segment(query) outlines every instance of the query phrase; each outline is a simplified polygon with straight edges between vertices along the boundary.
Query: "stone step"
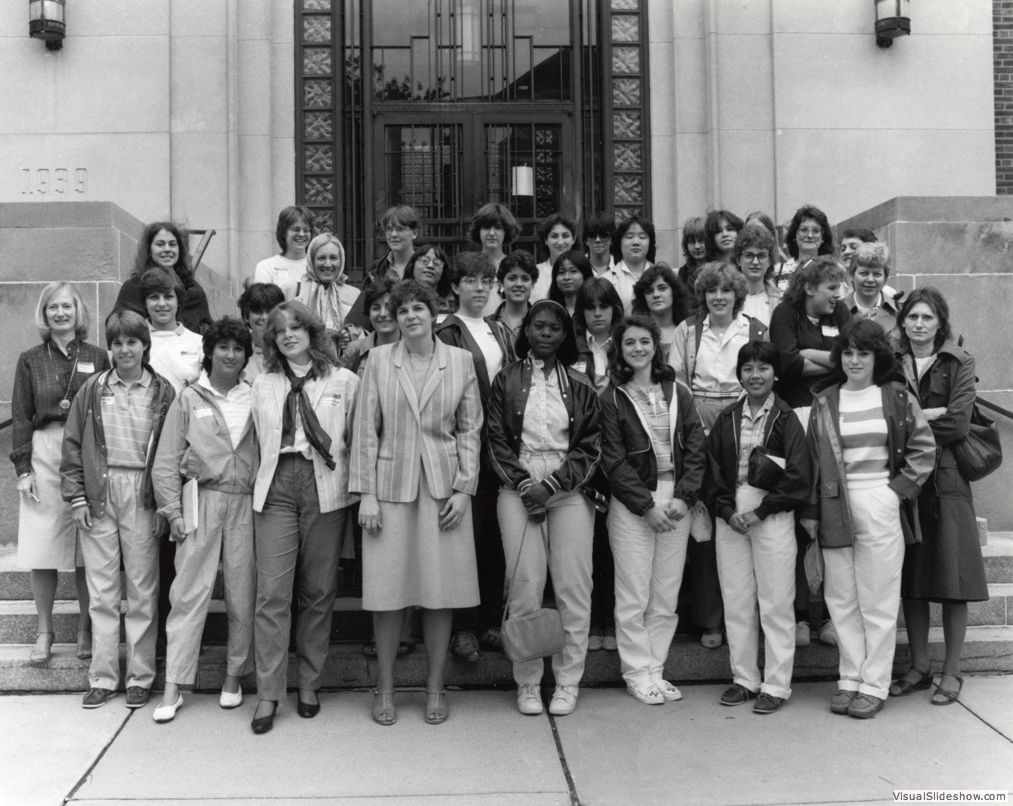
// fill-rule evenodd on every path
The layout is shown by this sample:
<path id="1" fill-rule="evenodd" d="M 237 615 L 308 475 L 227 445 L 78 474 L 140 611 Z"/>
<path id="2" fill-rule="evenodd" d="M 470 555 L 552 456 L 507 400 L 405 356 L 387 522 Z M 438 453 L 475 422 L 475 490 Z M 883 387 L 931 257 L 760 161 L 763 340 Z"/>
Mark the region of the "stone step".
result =
<path id="1" fill-rule="evenodd" d="M 988 542 L 981 547 L 985 566 L 986 578 L 988 582 L 1013 582 L 1013 532 L 990 532 L 988 536 Z"/>
<path id="2" fill-rule="evenodd" d="M 0 645 L 11 644 L 34 643 L 38 628 L 34 602 L 30 600 L 0 600 Z M 335 599 L 331 640 L 366 641 L 372 637 L 372 623 L 371 614 L 361 609 L 361 599 Z M 56 643 L 71 643 L 76 641 L 79 608 L 77 600 L 55 602 L 53 619 Z M 227 636 L 227 623 L 224 600 L 212 599 L 202 641 L 206 644 L 224 644 Z M 121 601 L 121 612 L 126 612 L 126 601 Z"/>
<path id="3" fill-rule="evenodd" d="M 33 666 L 27 661 L 30 645 L 0 645 L 0 692 L 35 691 L 81 691 L 86 689 L 88 662 L 76 659 L 74 644 L 55 644 L 53 658 L 46 667 Z M 678 683 L 730 680 L 727 647 L 705 650 L 696 640 L 681 636 L 674 641 L 666 666 L 666 677 Z M 964 672 L 993 673 L 1013 673 L 1013 626 L 968 628 L 962 662 Z M 359 643 L 334 643 L 323 671 L 322 687 L 333 689 L 371 688 L 376 685 L 376 660 L 364 657 Z M 484 652 L 478 663 L 468 664 L 451 657 L 446 668 L 446 685 L 457 687 L 499 687 L 511 691 L 514 686 L 511 663 L 500 653 Z M 837 649 L 816 643 L 796 650 L 794 680 L 824 680 L 837 678 Z M 588 655 L 582 686 L 610 686 L 622 684 L 617 653 L 593 652 Z M 219 691 L 225 675 L 225 654 L 223 646 L 208 647 L 201 655 L 195 688 L 201 691 Z M 425 687 L 427 662 L 421 645 L 413 653 L 397 660 L 396 685 L 400 687 Z M 895 674 L 901 674 L 910 666 L 906 635 L 902 629 L 899 633 L 894 666 Z M 930 632 L 931 656 L 937 673 L 944 653 L 942 630 L 934 627 Z M 297 685 L 294 659 L 290 657 L 288 679 L 290 688 Z M 242 681 L 246 691 L 255 692 L 255 675 L 250 675 Z M 164 665 L 160 662 L 155 688 L 160 690 L 164 681 Z M 551 678 L 551 666 L 547 664 L 547 677 Z"/>

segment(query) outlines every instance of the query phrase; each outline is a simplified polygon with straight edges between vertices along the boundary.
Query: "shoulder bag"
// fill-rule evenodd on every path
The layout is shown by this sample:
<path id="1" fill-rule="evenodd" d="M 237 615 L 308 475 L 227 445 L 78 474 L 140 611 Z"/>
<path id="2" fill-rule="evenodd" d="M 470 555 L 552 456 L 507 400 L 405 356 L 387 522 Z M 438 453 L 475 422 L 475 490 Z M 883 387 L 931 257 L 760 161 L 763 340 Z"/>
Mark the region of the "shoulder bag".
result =
<path id="1" fill-rule="evenodd" d="M 514 584 L 523 546 L 532 521 L 528 518 L 524 531 L 511 577 L 501 628 L 501 636 L 505 654 L 512 662 L 521 662 L 553 655 L 563 650 L 566 640 L 559 612 L 556 608 L 540 608 L 529 614 L 521 616 L 509 616 L 509 591 Z M 538 526 L 548 555 L 546 527 L 544 520 Z"/>

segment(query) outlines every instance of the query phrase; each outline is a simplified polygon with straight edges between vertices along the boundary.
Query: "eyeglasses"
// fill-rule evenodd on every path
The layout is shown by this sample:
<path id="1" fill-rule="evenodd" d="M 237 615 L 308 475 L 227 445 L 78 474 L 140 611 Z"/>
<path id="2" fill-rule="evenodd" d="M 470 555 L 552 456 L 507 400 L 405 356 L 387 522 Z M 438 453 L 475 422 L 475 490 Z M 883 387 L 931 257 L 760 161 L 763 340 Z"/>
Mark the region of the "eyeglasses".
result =
<path id="1" fill-rule="evenodd" d="M 822 229 L 819 227 L 800 227 L 797 231 L 797 235 L 805 237 L 818 237 L 822 235 Z"/>
<path id="2" fill-rule="evenodd" d="M 392 226 L 388 226 L 383 229 L 386 234 L 403 234 L 408 232 L 412 229 L 406 226 L 398 225 L 394 225 Z"/>
<path id="3" fill-rule="evenodd" d="M 745 263 L 761 263 L 769 261 L 769 255 L 765 252 L 755 253 L 757 252 L 742 252 L 741 257 Z"/>
<path id="4" fill-rule="evenodd" d="M 420 266 L 444 266 L 444 261 L 439 258 L 435 257 L 422 256 L 416 259 L 416 264 Z"/>
<path id="5" fill-rule="evenodd" d="M 465 288 L 474 289 L 480 286 L 485 289 L 491 289 L 495 282 L 494 278 L 484 277 L 481 278 L 472 276 L 462 277 L 458 284 Z"/>

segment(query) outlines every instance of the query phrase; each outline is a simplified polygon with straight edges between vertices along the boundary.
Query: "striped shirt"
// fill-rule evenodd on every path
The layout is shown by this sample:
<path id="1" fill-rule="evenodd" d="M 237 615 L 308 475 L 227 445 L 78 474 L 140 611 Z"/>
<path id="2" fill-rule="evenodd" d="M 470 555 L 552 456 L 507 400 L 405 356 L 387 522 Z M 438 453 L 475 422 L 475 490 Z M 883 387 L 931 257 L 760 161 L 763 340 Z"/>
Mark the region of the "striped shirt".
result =
<path id="1" fill-rule="evenodd" d="M 151 437 L 153 420 L 152 409 L 155 392 L 151 371 L 144 370 L 139 381 L 123 382 L 114 368 L 108 377 L 106 387 L 100 391 L 102 422 L 105 433 L 108 467 L 145 468 L 148 445 Z"/>
<path id="2" fill-rule="evenodd" d="M 753 448 L 763 445 L 763 436 L 767 419 L 773 407 L 774 396 L 772 392 L 764 402 L 754 417 L 748 400 L 743 403 L 740 429 L 739 450 L 737 476 L 737 484 L 741 485 L 746 482 L 748 475 L 749 458 Z"/>
<path id="3" fill-rule="evenodd" d="M 889 479 L 888 462 L 889 458 L 887 425 L 883 411 L 881 390 L 878 386 L 872 385 L 862 391 L 852 391 L 840 388 L 840 431 L 845 471 L 848 482 Z"/>
<path id="4" fill-rule="evenodd" d="M 631 384 L 627 384 L 625 388 L 650 426 L 650 435 L 656 459 L 658 473 L 671 472 L 674 468 L 670 429 L 669 405 L 665 398 L 662 387 L 658 384 L 652 385 L 647 391 Z"/>

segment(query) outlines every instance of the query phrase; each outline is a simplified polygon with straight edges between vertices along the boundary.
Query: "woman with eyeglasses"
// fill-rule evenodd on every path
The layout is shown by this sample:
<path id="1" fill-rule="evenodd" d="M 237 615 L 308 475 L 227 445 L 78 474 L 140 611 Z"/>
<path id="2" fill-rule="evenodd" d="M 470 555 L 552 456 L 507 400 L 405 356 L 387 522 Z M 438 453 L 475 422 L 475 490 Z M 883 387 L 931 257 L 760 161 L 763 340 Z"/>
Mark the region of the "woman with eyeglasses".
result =
<path id="1" fill-rule="evenodd" d="M 735 248 L 735 262 L 746 282 L 746 296 L 743 307 L 743 313 L 769 326 L 773 310 L 781 301 L 782 293 L 770 279 L 773 269 L 776 252 L 776 245 L 773 237 L 765 228 L 757 224 L 747 224 L 738 235 Z"/>
<path id="2" fill-rule="evenodd" d="M 458 310 L 435 329 L 437 338 L 450 345 L 467 350 L 473 357 L 483 411 L 488 409 L 492 383 L 501 369 L 515 360 L 514 342 L 510 330 L 492 315 L 482 316 L 495 282 L 495 269 L 490 258 L 484 253 L 465 252 L 457 255 L 453 267 L 451 287 L 458 300 Z M 476 608 L 456 612 L 451 649 L 455 656 L 469 663 L 478 662 L 482 644 L 491 649 L 500 649 L 499 633 L 505 564 L 496 511 L 499 480 L 483 450 L 477 488 L 472 500 L 471 512 L 478 566 L 480 605 Z M 484 423 L 481 444 L 487 444 Z"/>
<path id="3" fill-rule="evenodd" d="M 431 243 L 426 243 L 419 246 L 405 269 L 404 280 L 414 279 L 433 288 L 439 299 L 440 308 L 437 318 L 437 323 L 441 323 L 445 317 L 456 310 L 456 299 L 452 291 L 448 257 L 440 247 Z"/>
<path id="4" fill-rule="evenodd" d="M 280 252 L 257 263 L 252 275 L 244 281 L 244 288 L 256 283 L 277 285 L 284 291 L 306 272 L 306 250 L 314 234 L 311 211 L 303 206 L 287 206 L 279 213 L 275 233 Z"/>
<path id="5" fill-rule="evenodd" d="M 834 249 L 833 234 L 826 214 L 816 206 L 804 205 L 796 211 L 789 225 L 785 238 L 786 248 L 791 258 L 780 265 L 772 280 L 783 291 L 787 289 L 791 275 L 805 262 L 824 255 L 833 255 Z"/>

